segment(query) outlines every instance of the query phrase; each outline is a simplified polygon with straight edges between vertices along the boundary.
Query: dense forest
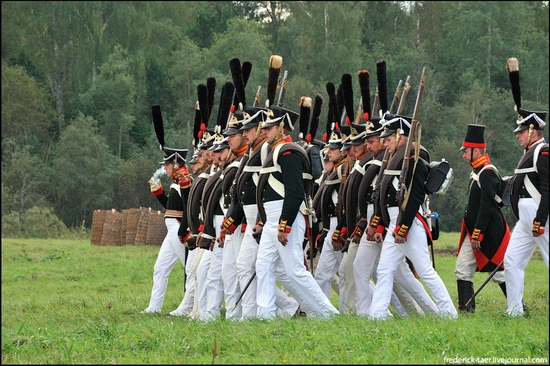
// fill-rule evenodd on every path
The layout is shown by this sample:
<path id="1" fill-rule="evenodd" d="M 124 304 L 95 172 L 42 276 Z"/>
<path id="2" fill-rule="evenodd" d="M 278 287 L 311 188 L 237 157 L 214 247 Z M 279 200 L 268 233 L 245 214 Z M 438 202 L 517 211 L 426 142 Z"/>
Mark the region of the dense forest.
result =
<path id="1" fill-rule="evenodd" d="M 511 175 L 523 152 L 513 133 L 517 117 L 505 65 L 509 57 L 519 58 L 523 109 L 549 111 L 549 7 L 547 1 L 450 1 L 190 1 L 2 1 L 2 219 L 18 217 L 37 207 L 52 211 L 67 227 L 91 226 L 93 209 L 125 209 L 143 206 L 162 209 L 149 191 L 148 180 L 158 168 L 161 154 L 152 123 L 151 105 L 160 104 L 165 126 L 166 146 L 192 149 L 192 134 L 198 86 L 213 76 L 217 82 L 215 99 L 219 100 L 222 84 L 232 80 L 228 60 L 250 61 L 253 65 L 246 89 L 247 104 L 251 104 L 260 85 L 264 101 L 270 55 L 283 56 L 283 70 L 288 71 L 285 107 L 299 112 L 300 97 L 320 94 L 324 99 L 317 139 L 321 139 L 328 109 L 327 81 L 338 86 L 344 73 L 353 75 L 355 107 L 359 105 L 360 92 L 357 72 L 368 69 L 374 101 L 377 61 L 386 60 L 390 102 L 398 82 L 410 76 L 411 89 L 402 114 L 412 115 L 422 69 L 426 66 L 426 82 L 418 120 L 422 126 L 422 144 L 429 149 L 432 160 L 448 159 L 454 170 L 454 179 L 446 195 L 433 195 L 430 207 L 439 213 L 441 231 L 459 231 L 467 194 L 470 168 L 459 151 L 468 124 L 485 124 L 489 156 L 503 175 Z M 516 223 L 510 209 L 503 209 L 511 225 Z M 217 102 L 211 115 L 217 116 Z"/>

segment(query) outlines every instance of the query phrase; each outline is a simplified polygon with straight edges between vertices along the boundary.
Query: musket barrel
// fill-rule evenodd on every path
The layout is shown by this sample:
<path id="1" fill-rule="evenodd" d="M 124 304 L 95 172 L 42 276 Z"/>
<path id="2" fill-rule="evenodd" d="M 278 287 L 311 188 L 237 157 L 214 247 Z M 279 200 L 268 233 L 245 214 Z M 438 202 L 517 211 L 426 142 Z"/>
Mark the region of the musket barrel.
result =
<path id="1" fill-rule="evenodd" d="M 414 110 L 409 137 L 406 144 L 400 177 L 398 186 L 399 190 L 397 194 L 398 201 L 403 211 L 406 206 L 410 192 L 407 189 L 405 181 L 407 176 L 410 165 L 410 157 L 414 138 L 415 138 L 418 125 L 418 116 L 426 79 L 425 74 L 426 67 L 424 67 L 422 72 L 421 79 Z M 415 160 L 420 157 L 415 156 Z"/>
<path id="2" fill-rule="evenodd" d="M 283 103 L 284 97 L 286 90 L 287 86 L 287 82 L 288 70 L 285 70 L 284 73 L 283 77 L 280 84 L 280 90 L 277 106 L 282 107 L 283 107 Z"/>

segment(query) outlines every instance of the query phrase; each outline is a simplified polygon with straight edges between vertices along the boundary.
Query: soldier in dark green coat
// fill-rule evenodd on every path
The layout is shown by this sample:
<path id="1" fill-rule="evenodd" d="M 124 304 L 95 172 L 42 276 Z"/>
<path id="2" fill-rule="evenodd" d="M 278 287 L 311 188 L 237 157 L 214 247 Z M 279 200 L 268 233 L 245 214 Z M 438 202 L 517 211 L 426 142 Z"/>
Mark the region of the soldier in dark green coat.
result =
<path id="1" fill-rule="evenodd" d="M 470 124 L 467 130 L 466 136 L 461 148 L 462 156 L 473 169 L 470 175 L 468 194 L 468 199 L 462 223 L 457 259 L 455 267 L 455 274 L 457 278 L 459 311 L 475 312 L 475 299 L 467 303 L 474 293 L 473 280 L 475 272 L 491 272 L 502 263 L 510 237 L 510 231 L 506 220 L 499 207 L 498 194 L 501 189 L 502 179 L 496 167 L 490 163 L 490 156 L 486 153 L 485 126 Z M 504 269 L 502 265 L 492 278 L 493 282 L 497 282 L 506 296 Z"/>

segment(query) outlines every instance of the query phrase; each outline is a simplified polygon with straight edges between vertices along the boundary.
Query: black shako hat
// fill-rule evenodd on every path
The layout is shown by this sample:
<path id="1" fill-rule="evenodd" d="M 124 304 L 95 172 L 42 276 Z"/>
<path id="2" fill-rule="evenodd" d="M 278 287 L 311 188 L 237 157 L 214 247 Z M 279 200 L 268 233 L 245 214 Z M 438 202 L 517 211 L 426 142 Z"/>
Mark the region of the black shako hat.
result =
<path id="1" fill-rule="evenodd" d="M 329 149 L 341 149 L 343 146 L 343 137 L 341 132 L 342 131 L 337 128 L 333 128 L 330 136 L 326 144 L 325 144 L 324 148 Z"/>
<path id="2" fill-rule="evenodd" d="M 519 62 L 517 58 L 513 57 L 507 60 L 506 69 L 509 75 L 514 103 L 515 103 L 514 109 L 519 114 L 516 122 L 517 126 L 513 132 L 517 133 L 527 129 L 538 130 L 542 130 L 546 124 L 547 111 L 530 111 L 522 108 L 521 94 L 520 81 Z"/>
<path id="3" fill-rule="evenodd" d="M 261 123 L 263 124 L 267 117 L 267 109 L 258 107 L 248 106 L 244 108 L 244 112 L 246 113 L 245 118 L 242 122 L 242 126 L 240 128 L 240 132 L 251 128 L 256 127 Z"/>
<path id="4" fill-rule="evenodd" d="M 394 114 L 386 113 L 383 117 L 380 123 L 383 127 L 383 130 L 379 137 L 383 138 L 389 136 L 394 133 L 399 129 L 401 135 L 405 136 L 409 136 L 411 125 L 412 118 L 410 117 L 398 115 Z"/>
<path id="5" fill-rule="evenodd" d="M 186 160 L 185 159 L 187 155 L 188 151 L 188 149 L 181 149 L 171 148 L 163 146 L 161 148 L 163 155 L 163 164 L 173 163 L 177 163 L 178 165 L 182 166 L 186 164 Z"/>
<path id="6" fill-rule="evenodd" d="M 485 125 L 468 124 L 467 129 L 466 136 L 459 151 L 465 150 L 467 148 L 486 148 L 485 133 Z"/>
<path id="7" fill-rule="evenodd" d="M 293 111 L 280 107 L 272 105 L 274 106 L 269 107 L 267 111 L 267 118 L 262 125 L 262 129 L 267 128 L 274 126 L 278 126 L 282 121 L 284 130 L 292 132 L 294 128 L 294 124 L 298 121 L 299 114 Z"/>
<path id="8" fill-rule="evenodd" d="M 531 125 L 534 130 L 543 130 L 546 123 L 545 120 L 547 115 L 547 111 L 530 111 L 520 108 L 518 111 L 518 120 L 516 121 L 517 125 L 516 129 L 512 132 L 517 133 L 526 129 L 529 129 Z"/>

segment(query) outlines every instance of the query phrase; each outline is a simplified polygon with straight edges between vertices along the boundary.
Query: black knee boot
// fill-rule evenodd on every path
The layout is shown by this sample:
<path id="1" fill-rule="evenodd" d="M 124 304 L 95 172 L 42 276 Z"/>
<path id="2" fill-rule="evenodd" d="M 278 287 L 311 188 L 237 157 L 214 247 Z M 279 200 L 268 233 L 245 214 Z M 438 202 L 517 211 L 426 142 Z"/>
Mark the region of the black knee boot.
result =
<path id="1" fill-rule="evenodd" d="M 471 313 L 475 312 L 475 298 L 473 298 L 467 306 L 466 304 L 473 295 L 474 293 L 473 282 L 469 281 L 457 280 L 458 291 L 459 311 L 471 312 Z"/>
<path id="2" fill-rule="evenodd" d="M 505 297 L 507 297 L 506 284 L 504 281 L 503 283 L 499 283 L 499 285 Z"/>

